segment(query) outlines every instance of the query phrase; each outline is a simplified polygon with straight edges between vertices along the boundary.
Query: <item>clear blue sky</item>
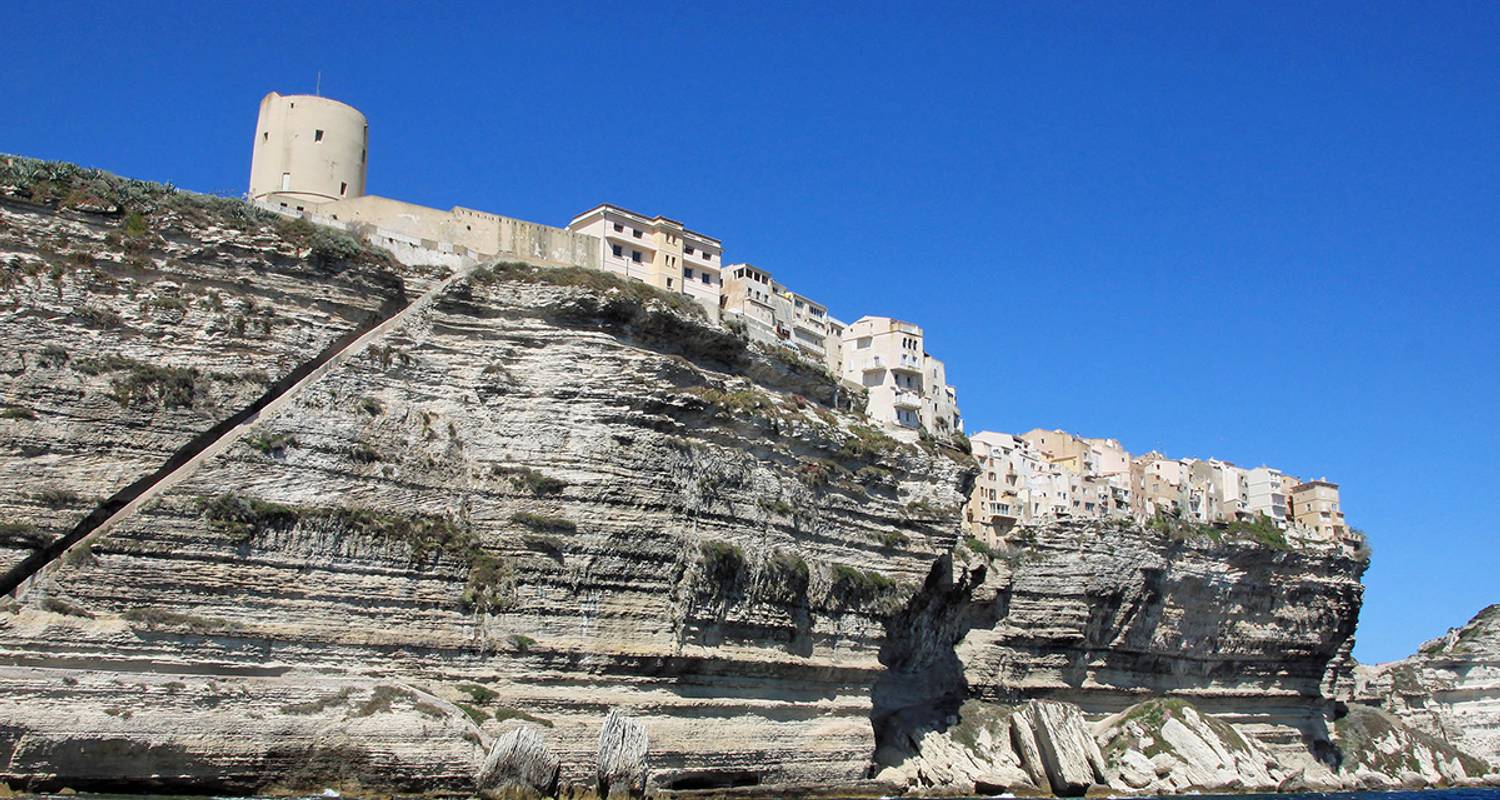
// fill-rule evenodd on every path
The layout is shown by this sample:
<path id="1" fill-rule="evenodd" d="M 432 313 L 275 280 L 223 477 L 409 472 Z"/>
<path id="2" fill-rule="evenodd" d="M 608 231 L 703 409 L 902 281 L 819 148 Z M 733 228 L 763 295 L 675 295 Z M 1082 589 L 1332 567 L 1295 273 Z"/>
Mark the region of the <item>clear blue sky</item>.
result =
<path id="1" fill-rule="evenodd" d="M 371 121 L 369 191 L 435 206 L 460 204 L 555 225 L 601 200 L 674 217 L 724 240 L 729 259 L 755 262 L 849 321 L 865 313 L 900 316 L 926 326 L 931 353 L 947 361 L 970 430 L 1051 427 L 1120 438 L 1130 450 L 1217 457 L 1340 481 L 1349 520 L 1370 533 L 1375 551 L 1356 655 L 1369 662 L 1401 656 L 1500 597 L 1495 470 L 1500 420 L 1500 3 L 867 4 L 599 5 L 378 5 L 263 1 L 251 3 L 18 3 L 7 9 L 0 150 L 78 162 L 205 191 L 243 192 L 258 99 L 267 91 L 308 92 L 321 69 L 323 93 L 360 107 Z"/>

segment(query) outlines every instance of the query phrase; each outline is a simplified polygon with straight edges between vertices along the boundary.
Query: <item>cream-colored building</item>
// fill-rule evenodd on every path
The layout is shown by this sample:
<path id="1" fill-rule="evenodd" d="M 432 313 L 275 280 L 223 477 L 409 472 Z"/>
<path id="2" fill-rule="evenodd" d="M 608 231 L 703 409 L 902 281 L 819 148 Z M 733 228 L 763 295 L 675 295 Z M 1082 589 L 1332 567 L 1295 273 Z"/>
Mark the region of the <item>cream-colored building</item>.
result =
<path id="1" fill-rule="evenodd" d="M 1189 483 L 1200 490 L 1203 498 L 1199 521 L 1214 523 L 1227 523 L 1240 519 L 1246 515 L 1246 472 L 1230 463 L 1214 459 L 1202 460 L 1191 460 L 1189 468 Z"/>
<path id="2" fill-rule="evenodd" d="M 251 201 L 291 212 L 302 211 L 319 204 L 364 195 L 368 149 L 368 127 L 364 115 L 352 107 L 329 98 L 305 95 L 282 95 L 272 91 L 261 100 L 252 152 L 249 196 Z"/>
<path id="3" fill-rule="evenodd" d="M 1150 519 L 1160 514 L 1180 517 L 1191 516 L 1194 504 L 1187 479 L 1187 466 L 1182 460 L 1170 459 L 1155 450 L 1133 460 L 1131 468 L 1132 490 L 1136 516 L 1143 519 Z"/>
<path id="4" fill-rule="evenodd" d="M 886 317 L 865 316 L 845 327 L 842 341 L 843 357 L 841 376 L 848 383 L 866 388 L 869 397 L 866 414 L 891 431 L 915 433 L 925 429 L 932 433 L 941 433 L 940 425 L 947 424 L 947 431 L 961 430 L 961 419 L 956 408 L 956 395 L 947 384 L 933 385 L 928 374 L 939 374 L 945 382 L 946 376 L 940 366 L 935 367 L 925 352 L 923 330 L 915 324 Z"/>
<path id="5" fill-rule="evenodd" d="M 1337 484 L 1321 479 L 1298 484 L 1290 492 L 1289 499 L 1292 516 L 1297 525 L 1312 530 L 1321 536 L 1330 539 L 1341 538 L 1348 533 L 1340 506 L 1339 488 Z"/>
<path id="6" fill-rule="evenodd" d="M 831 317 L 826 305 L 793 291 L 775 280 L 769 272 L 750 264 L 732 264 L 725 267 L 719 301 L 721 317 L 726 320 L 738 320 L 751 340 L 769 345 L 792 347 L 837 375 L 840 368 L 842 348 L 840 339 L 845 325 Z"/>
<path id="7" fill-rule="evenodd" d="M 632 280 L 639 280 L 661 289 L 686 294 L 703 306 L 713 320 L 719 319 L 722 276 L 722 243 L 717 239 L 685 228 L 682 223 L 659 215 L 652 217 L 609 204 L 600 204 L 576 216 L 568 225 L 569 231 L 594 237 L 599 241 L 599 262 L 602 268 Z"/>

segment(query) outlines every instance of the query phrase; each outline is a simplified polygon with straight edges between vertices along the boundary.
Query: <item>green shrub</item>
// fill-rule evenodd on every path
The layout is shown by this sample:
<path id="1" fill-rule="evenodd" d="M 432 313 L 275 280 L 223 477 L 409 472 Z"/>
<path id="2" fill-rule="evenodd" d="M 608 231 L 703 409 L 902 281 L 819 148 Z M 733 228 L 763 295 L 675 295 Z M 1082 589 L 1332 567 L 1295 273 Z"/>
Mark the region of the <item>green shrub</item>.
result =
<path id="1" fill-rule="evenodd" d="M 513 485 L 536 496 L 545 496 L 559 494 L 569 485 L 563 480 L 549 476 L 537 470 L 522 466 L 503 466 L 497 465 L 492 468 L 492 474 L 508 476 Z"/>
<path id="2" fill-rule="evenodd" d="M 460 684 L 456 688 L 467 695 L 480 705 L 487 705 L 493 702 L 500 695 L 492 690 L 477 684 L 468 683 L 470 684 Z"/>
<path id="3" fill-rule="evenodd" d="M 573 533 L 578 529 L 575 523 L 563 517 L 529 512 L 517 512 L 511 516 L 511 521 L 534 530 Z"/>
<path id="4" fill-rule="evenodd" d="M 507 610 L 513 606 L 516 600 L 514 567 L 509 560 L 478 551 L 472 558 L 467 585 L 460 599 L 461 607 L 472 613 L 489 614 Z"/>
<path id="5" fill-rule="evenodd" d="M 271 456 L 279 456 L 289 447 L 294 447 L 298 444 L 294 435 L 282 433 L 272 434 L 265 431 L 258 430 L 253 434 L 245 439 L 247 445 L 263 454 Z"/>
<path id="6" fill-rule="evenodd" d="M 32 498 L 38 502 L 52 509 L 58 509 L 74 505 L 80 501 L 78 494 L 70 490 L 51 488 L 33 494 Z"/>
<path id="7" fill-rule="evenodd" d="M 376 398 L 365 396 L 360 399 L 358 404 L 360 409 L 371 416 L 377 416 L 384 412 L 384 405 Z"/>
<path id="8" fill-rule="evenodd" d="M 7 521 L 0 521 L 0 544 L 29 548 L 38 548 L 49 542 L 49 537 L 32 523 Z"/>
<path id="9" fill-rule="evenodd" d="M 988 560 L 994 560 L 997 556 L 996 551 L 987 543 L 977 537 L 969 536 L 964 539 L 965 546 L 970 550 L 982 556 Z"/>
<path id="10" fill-rule="evenodd" d="M 865 571 L 843 564 L 834 564 L 831 569 L 831 595 L 847 607 L 868 607 L 876 604 L 888 593 L 897 587 L 896 582 L 883 574 L 872 571 Z"/>
<path id="11" fill-rule="evenodd" d="M 494 718 L 498 723 L 511 719 L 519 719 L 550 728 L 554 727 L 554 723 L 547 719 L 532 715 L 522 710 L 501 706 L 494 711 Z"/>
<path id="12" fill-rule="evenodd" d="M 531 637 L 520 634 L 511 634 L 507 638 L 514 651 L 523 655 L 529 652 L 536 643 L 536 640 Z"/>
<path id="13" fill-rule="evenodd" d="M 33 420 L 37 419 L 37 415 L 31 410 L 27 408 L 16 406 L 12 406 L 0 410 L 0 419 L 14 419 Z"/>
<path id="14" fill-rule="evenodd" d="M 490 719 L 491 715 L 487 712 L 482 710 L 461 702 L 455 702 L 454 705 L 462 711 L 477 725 L 481 725 Z"/>
<path id="15" fill-rule="evenodd" d="M 711 587 L 731 587 L 737 584 L 744 569 L 745 561 L 743 552 L 739 546 L 732 543 L 713 540 L 704 540 L 699 543 L 699 550 L 704 576 Z"/>
<path id="16" fill-rule="evenodd" d="M 106 329 L 118 328 L 124 326 L 124 319 L 119 313 L 110 308 L 94 306 L 85 306 L 74 309 L 74 315 L 80 318 L 87 324 L 95 328 Z"/>

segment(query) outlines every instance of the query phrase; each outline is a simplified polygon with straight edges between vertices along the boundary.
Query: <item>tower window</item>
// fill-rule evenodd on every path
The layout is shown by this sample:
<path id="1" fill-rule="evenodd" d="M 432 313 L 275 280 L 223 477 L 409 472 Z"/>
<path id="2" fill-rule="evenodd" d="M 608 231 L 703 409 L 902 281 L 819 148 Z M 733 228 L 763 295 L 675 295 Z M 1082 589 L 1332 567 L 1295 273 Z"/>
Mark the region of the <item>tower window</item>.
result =
<path id="1" fill-rule="evenodd" d="M 285 191 L 290 189 L 290 172 L 283 172 L 281 178 L 281 189 Z"/>
<path id="2" fill-rule="evenodd" d="M 323 139 L 324 131 L 320 129 L 315 129 L 315 133 L 314 142 L 321 142 Z"/>
<path id="3" fill-rule="evenodd" d="M 262 134 L 263 138 L 262 141 L 264 142 L 268 141 L 269 137 L 269 132 L 267 131 Z"/>
<path id="4" fill-rule="evenodd" d="M 340 187 L 340 197 L 347 195 L 347 182 L 341 182 Z"/>

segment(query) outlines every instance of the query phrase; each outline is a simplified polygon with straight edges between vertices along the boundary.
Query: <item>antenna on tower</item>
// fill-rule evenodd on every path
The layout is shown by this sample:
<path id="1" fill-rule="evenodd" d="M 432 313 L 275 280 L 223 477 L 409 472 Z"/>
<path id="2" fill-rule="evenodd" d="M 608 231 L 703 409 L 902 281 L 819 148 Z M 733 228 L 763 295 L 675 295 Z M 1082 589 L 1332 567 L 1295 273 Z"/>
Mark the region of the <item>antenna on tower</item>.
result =
<path id="1" fill-rule="evenodd" d="M 317 74 L 315 88 L 315 95 L 321 96 L 321 70 L 317 70 Z"/>

